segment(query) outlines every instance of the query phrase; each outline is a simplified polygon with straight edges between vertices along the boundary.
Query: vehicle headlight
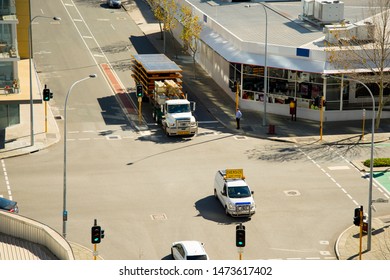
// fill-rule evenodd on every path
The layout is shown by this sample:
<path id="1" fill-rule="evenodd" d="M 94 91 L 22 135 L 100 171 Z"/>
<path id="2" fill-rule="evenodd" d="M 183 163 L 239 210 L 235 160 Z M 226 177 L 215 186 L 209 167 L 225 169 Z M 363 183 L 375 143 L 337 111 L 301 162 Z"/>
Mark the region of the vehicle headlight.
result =
<path id="1" fill-rule="evenodd" d="M 231 203 L 228 204 L 228 209 L 230 210 L 234 210 L 235 209 L 235 205 Z"/>
<path id="2" fill-rule="evenodd" d="M 196 127 L 197 123 L 195 122 L 191 122 L 191 124 L 189 124 L 193 127 Z"/>
<path id="3" fill-rule="evenodd" d="M 168 122 L 168 127 L 174 128 L 176 126 L 175 122 L 171 123 Z"/>

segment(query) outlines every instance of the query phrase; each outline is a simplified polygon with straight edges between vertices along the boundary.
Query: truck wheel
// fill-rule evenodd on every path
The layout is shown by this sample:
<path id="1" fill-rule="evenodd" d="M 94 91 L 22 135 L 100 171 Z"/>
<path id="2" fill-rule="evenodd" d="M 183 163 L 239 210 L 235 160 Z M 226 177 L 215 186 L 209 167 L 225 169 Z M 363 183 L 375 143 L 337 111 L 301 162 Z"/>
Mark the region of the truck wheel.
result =
<path id="1" fill-rule="evenodd" d="M 165 134 L 167 135 L 165 136 L 170 136 L 165 125 L 164 125 L 163 129 Z"/>
<path id="2" fill-rule="evenodd" d="M 230 215 L 228 211 L 227 206 L 225 206 L 225 213 L 227 216 L 231 216 Z"/>

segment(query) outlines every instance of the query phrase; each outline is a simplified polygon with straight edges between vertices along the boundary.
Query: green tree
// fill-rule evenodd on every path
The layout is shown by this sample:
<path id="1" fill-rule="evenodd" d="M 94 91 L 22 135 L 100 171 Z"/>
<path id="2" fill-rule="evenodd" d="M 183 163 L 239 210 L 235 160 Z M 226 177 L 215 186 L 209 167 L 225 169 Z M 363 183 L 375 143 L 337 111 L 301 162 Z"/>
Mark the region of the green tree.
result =
<path id="1" fill-rule="evenodd" d="M 177 25 L 177 21 L 175 17 L 177 13 L 178 9 L 175 0 L 152 0 L 150 5 L 155 17 L 159 22 L 162 39 L 164 40 L 164 54 L 166 51 L 166 37 L 164 33 L 169 32 L 173 40 L 174 39 L 173 32 Z M 174 43 L 175 52 L 176 54 L 176 46 Z"/>
<path id="2" fill-rule="evenodd" d="M 197 15 L 194 16 L 190 7 L 186 6 L 181 6 L 181 12 L 180 21 L 183 27 L 180 37 L 183 43 L 184 47 L 186 51 L 190 52 L 193 60 L 194 72 L 194 76 L 196 76 L 195 57 L 198 50 L 198 43 L 202 29 L 202 26 Z"/>
<path id="3" fill-rule="evenodd" d="M 335 39 L 334 42 L 330 43 L 326 50 L 328 54 L 328 59 L 336 68 L 347 72 L 350 77 L 361 81 L 367 84 L 376 84 L 379 90 L 378 105 L 378 109 L 376 115 L 375 129 L 379 129 L 382 112 L 384 107 L 390 100 L 390 95 L 385 93 L 385 89 L 390 86 L 390 75 L 388 71 L 390 67 L 390 0 L 370 0 L 369 7 L 367 10 L 369 14 L 364 23 L 368 25 L 369 35 L 368 33 L 369 40 L 363 40 L 348 30 L 348 28 L 332 30 L 332 35 Z M 355 69 L 364 69 L 364 71 L 355 71 Z M 345 28 L 348 25 L 344 24 Z"/>

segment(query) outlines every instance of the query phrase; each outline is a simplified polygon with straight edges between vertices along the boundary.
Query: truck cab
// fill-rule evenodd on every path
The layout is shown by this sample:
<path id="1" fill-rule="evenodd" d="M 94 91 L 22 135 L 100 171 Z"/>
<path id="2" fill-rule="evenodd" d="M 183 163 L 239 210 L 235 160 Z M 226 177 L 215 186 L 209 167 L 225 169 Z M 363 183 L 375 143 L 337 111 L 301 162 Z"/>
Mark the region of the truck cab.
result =
<path id="1" fill-rule="evenodd" d="M 223 170 L 218 170 L 215 176 L 214 185 L 214 195 L 221 203 L 225 210 L 225 213 L 234 217 L 245 216 L 251 216 L 255 213 L 256 209 L 255 204 L 253 197 L 254 192 L 250 188 L 246 182 L 243 173 L 243 169 L 227 169 Z"/>
<path id="2" fill-rule="evenodd" d="M 163 118 L 162 122 L 164 130 L 167 135 L 195 135 L 198 130 L 198 124 L 195 118 L 192 113 L 191 104 L 187 99 L 172 99 L 166 101 L 163 106 Z"/>

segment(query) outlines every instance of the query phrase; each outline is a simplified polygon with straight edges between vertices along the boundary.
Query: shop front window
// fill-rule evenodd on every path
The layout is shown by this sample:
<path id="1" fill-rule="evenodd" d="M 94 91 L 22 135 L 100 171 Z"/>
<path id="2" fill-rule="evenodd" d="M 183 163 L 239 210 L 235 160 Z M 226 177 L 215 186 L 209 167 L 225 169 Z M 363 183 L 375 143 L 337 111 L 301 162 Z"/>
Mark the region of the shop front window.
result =
<path id="1" fill-rule="evenodd" d="M 6 104 L 4 105 L 0 105 L 0 129 L 4 129 L 12 125 L 19 124 L 20 122 L 20 109 L 18 104 Z"/>
<path id="2" fill-rule="evenodd" d="M 232 92 L 235 92 L 236 90 L 236 86 L 237 82 L 240 82 L 241 78 L 241 64 L 234 63 L 230 63 L 229 74 L 229 87 L 231 88 Z"/>

